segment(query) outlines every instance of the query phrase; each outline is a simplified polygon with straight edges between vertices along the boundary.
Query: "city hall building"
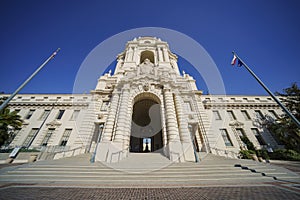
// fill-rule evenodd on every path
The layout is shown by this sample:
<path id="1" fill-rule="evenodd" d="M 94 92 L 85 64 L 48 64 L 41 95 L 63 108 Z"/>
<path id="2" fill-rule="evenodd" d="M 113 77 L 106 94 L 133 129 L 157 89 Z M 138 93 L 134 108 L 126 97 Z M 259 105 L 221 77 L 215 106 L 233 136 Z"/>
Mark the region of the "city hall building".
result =
<path id="1" fill-rule="evenodd" d="M 275 119 L 283 112 L 269 96 L 205 95 L 197 87 L 193 77 L 185 73 L 181 74 L 177 64 L 177 57 L 170 49 L 167 43 L 157 38 L 151 37 L 138 37 L 127 43 L 124 51 L 117 56 L 117 63 L 113 74 L 109 72 L 100 77 L 96 86 L 89 94 L 18 94 L 9 104 L 10 110 L 16 110 L 24 121 L 21 130 L 10 130 L 15 137 L 4 148 L 12 148 L 20 146 L 41 151 L 39 159 L 56 159 L 86 153 L 94 153 L 96 161 L 109 162 L 119 162 L 134 153 L 158 153 L 172 161 L 185 162 L 195 162 L 199 151 L 230 157 L 237 157 L 240 150 L 247 147 L 240 138 L 246 136 L 254 145 L 256 149 L 267 148 L 279 148 L 280 146 L 270 132 L 262 126 L 262 119 L 266 114 Z"/>

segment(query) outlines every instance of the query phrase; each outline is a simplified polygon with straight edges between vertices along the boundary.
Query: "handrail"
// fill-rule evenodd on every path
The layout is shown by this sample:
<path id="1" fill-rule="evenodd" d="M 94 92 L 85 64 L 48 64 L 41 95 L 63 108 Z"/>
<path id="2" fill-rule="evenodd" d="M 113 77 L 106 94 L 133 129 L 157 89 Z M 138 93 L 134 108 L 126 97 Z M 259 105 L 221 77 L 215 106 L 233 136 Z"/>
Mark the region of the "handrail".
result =
<path id="1" fill-rule="evenodd" d="M 86 149 L 87 145 L 82 145 L 82 146 L 74 148 L 75 149 L 72 149 L 65 151 L 49 152 L 45 151 L 40 154 L 39 159 L 43 156 L 44 152 L 45 153 L 49 154 L 47 156 L 48 158 L 50 154 L 51 155 L 53 156 L 53 159 L 57 154 L 62 153 L 63 153 L 62 159 L 63 158 L 64 158 L 66 153 L 71 152 L 72 152 L 72 156 L 74 156 L 75 151 L 81 149 Z"/>
<path id="2" fill-rule="evenodd" d="M 112 153 L 111 152 L 110 161 L 111 164 L 114 155 L 118 155 L 118 161 L 117 162 L 121 161 L 120 160 L 121 153 L 126 152 L 124 153 L 128 152 L 129 148 L 122 150 Z"/>

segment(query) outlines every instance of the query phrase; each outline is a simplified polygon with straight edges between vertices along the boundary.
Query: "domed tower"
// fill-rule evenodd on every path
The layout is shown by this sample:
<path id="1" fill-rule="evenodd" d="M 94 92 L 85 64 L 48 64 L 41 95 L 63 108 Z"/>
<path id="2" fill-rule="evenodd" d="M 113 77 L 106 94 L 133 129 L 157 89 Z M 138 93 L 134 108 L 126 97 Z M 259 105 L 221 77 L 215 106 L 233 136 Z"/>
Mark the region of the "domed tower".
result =
<path id="1" fill-rule="evenodd" d="M 99 98 L 102 103 L 107 109 L 99 112 L 103 129 L 102 133 L 100 137 L 96 157 L 96 161 L 117 162 L 127 157 L 129 153 L 152 152 L 158 152 L 164 155 L 172 161 L 195 161 L 195 156 L 194 151 L 206 151 L 208 146 L 204 134 L 205 129 L 201 129 L 198 104 L 196 99 L 198 95 L 201 95 L 197 89 L 194 79 L 187 74 L 181 75 L 177 63 L 177 56 L 171 52 L 167 43 L 155 37 L 140 37 L 128 42 L 124 51 L 117 56 L 117 62 L 114 74 L 110 72 L 99 78 L 96 88 L 92 93 L 96 96 L 103 96 L 104 93 L 108 95 L 104 98 Z"/>

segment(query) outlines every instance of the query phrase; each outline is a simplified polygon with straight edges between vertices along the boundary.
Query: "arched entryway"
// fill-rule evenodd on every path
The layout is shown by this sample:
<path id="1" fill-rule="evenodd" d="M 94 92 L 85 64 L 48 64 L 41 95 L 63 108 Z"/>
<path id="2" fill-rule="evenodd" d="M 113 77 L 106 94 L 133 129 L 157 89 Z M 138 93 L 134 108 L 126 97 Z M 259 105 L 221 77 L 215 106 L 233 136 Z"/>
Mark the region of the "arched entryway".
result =
<path id="1" fill-rule="evenodd" d="M 137 96 L 134 100 L 133 110 L 132 115 L 132 120 L 130 142 L 130 152 L 158 152 L 162 149 L 163 145 L 161 120 L 160 103 L 158 98 L 154 95 L 150 93 L 145 93 Z"/>

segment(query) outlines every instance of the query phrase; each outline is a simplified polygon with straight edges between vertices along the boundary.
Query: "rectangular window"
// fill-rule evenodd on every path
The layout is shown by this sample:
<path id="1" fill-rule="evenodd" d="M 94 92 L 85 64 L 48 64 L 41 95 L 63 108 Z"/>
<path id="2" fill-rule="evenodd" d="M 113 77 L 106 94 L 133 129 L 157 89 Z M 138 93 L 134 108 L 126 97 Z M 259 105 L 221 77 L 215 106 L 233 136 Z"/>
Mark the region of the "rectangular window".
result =
<path id="1" fill-rule="evenodd" d="M 213 111 L 213 113 L 215 120 L 221 120 L 221 117 L 218 111 Z"/>
<path id="2" fill-rule="evenodd" d="M 50 114 L 50 110 L 44 110 L 43 114 L 41 115 L 40 120 L 45 120 L 48 116 Z"/>
<path id="3" fill-rule="evenodd" d="M 74 121 L 75 120 L 76 120 L 80 111 L 81 110 L 74 110 L 73 114 L 72 115 L 70 120 Z"/>
<path id="4" fill-rule="evenodd" d="M 33 128 L 30 132 L 29 134 L 25 140 L 23 144 L 24 147 L 29 147 L 33 140 L 39 129 L 37 128 Z"/>
<path id="5" fill-rule="evenodd" d="M 35 110 L 31 109 L 31 111 L 30 109 L 27 115 L 26 115 L 25 119 L 30 119 L 33 114 Z"/>
<path id="6" fill-rule="evenodd" d="M 277 114 L 274 110 L 269 110 L 270 116 L 274 119 L 278 119 L 279 118 Z"/>
<path id="7" fill-rule="evenodd" d="M 226 146 L 233 146 L 227 131 L 226 129 L 220 129 L 222 137 Z"/>
<path id="8" fill-rule="evenodd" d="M 110 101 L 103 101 L 101 107 L 101 111 L 107 111 L 108 110 L 109 102 Z"/>
<path id="9" fill-rule="evenodd" d="M 247 111 L 246 110 L 242 110 L 241 112 L 246 120 L 250 120 L 251 119 Z"/>
<path id="10" fill-rule="evenodd" d="M 236 128 L 236 131 L 240 137 L 246 136 L 245 135 L 245 134 L 244 130 L 240 128 Z"/>
<path id="11" fill-rule="evenodd" d="M 69 138 L 72 131 L 72 129 L 65 129 L 65 130 L 62 137 L 61 141 L 60 146 L 66 146 L 67 143 Z"/>
<path id="12" fill-rule="evenodd" d="M 229 110 L 231 111 L 227 111 L 228 115 L 230 120 L 236 120 L 236 118 L 233 112 L 234 111 Z"/>
<path id="13" fill-rule="evenodd" d="M 15 109 L 14 111 L 17 113 L 21 112 L 20 111 L 20 109 Z"/>
<path id="14" fill-rule="evenodd" d="M 59 112 L 56 119 L 61 119 L 65 111 L 66 110 L 59 110 Z"/>
<path id="15" fill-rule="evenodd" d="M 259 132 L 257 128 L 251 128 L 252 133 L 254 134 L 256 138 L 260 145 L 266 145 L 266 143 Z"/>
<path id="16" fill-rule="evenodd" d="M 52 135 L 55 129 L 53 128 L 49 128 L 41 144 L 43 146 L 47 146 L 48 143 L 50 138 L 51 138 Z"/>
<path id="17" fill-rule="evenodd" d="M 261 119 L 265 118 L 264 117 L 261 111 L 259 110 L 255 110 L 255 114 L 257 118 Z"/>

